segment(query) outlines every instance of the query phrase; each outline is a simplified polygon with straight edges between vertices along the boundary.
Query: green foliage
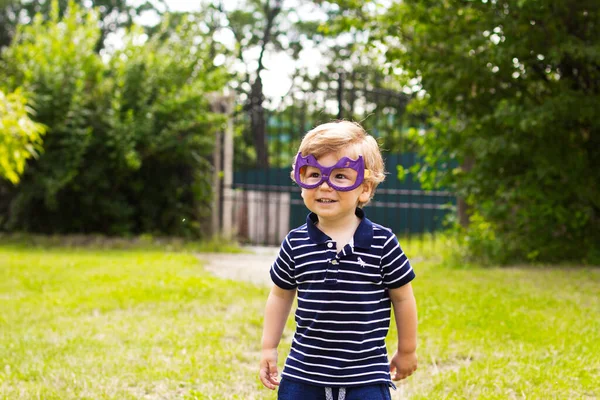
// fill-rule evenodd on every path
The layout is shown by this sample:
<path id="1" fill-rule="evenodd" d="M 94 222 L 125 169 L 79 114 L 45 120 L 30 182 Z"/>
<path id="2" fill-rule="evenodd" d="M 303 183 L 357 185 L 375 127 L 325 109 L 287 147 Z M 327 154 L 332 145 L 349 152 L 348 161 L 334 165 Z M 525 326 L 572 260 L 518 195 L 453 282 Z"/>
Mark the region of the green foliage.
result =
<path id="1" fill-rule="evenodd" d="M 364 21 L 359 18 L 355 25 L 371 31 L 373 42 L 387 43 L 387 56 L 391 68 L 402 68 L 399 78 L 418 95 L 419 101 L 411 105 L 413 111 L 428 114 L 428 130 L 415 135 L 426 164 L 418 174 L 430 184 L 450 187 L 470 205 L 474 222 L 465 235 L 472 238 L 479 232 L 479 222 L 484 221 L 494 232 L 493 239 L 482 237 L 474 242 L 491 241 L 479 249 L 499 262 L 576 260 L 586 262 L 599 262 L 597 249 L 600 237 L 600 123 L 596 115 L 600 102 L 600 4 L 596 1 L 451 1 L 439 2 L 408 0 L 391 5 L 386 13 L 375 13 Z M 461 166 L 454 169 L 437 168 L 445 164 Z"/>
<path id="2" fill-rule="evenodd" d="M 43 20 L 49 20 L 53 18 L 52 13 L 58 12 L 60 18 L 67 12 L 70 3 L 76 4 L 80 7 L 88 9 L 94 8 L 98 13 L 101 32 L 97 46 L 97 51 L 105 46 L 103 42 L 108 33 L 116 32 L 120 29 L 130 27 L 133 23 L 134 18 L 148 11 L 160 13 L 159 6 L 165 5 L 164 0 L 158 0 L 138 2 L 133 3 L 127 0 L 57 0 L 53 1 L 47 0 L 0 0 L 0 48 L 9 45 L 18 23 L 28 23 L 38 14 Z"/>
<path id="3" fill-rule="evenodd" d="M 397 170 L 397 174 L 396 176 L 399 181 L 404 182 L 407 176 L 410 172 L 410 171 L 405 168 L 401 165 L 398 165 L 396 166 Z"/>
<path id="4" fill-rule="evenodd" d="M 214 132 L 221 123 L 209 110 L 206 93 L 222 89 L 225 75 L 211 63 L 210 41 L 197 26 L 186 19 L 173 30 L 162 30 L 149 38 L 135 26 L 124 37 L 124 48 L 111 55 L 108 62 L 103 62 L 95 47 L 100 33 L 96 13 L 85 11 L 71 3 L 69 12 L 60 17 L 56 6 L 51 20 L 46 22 L 38 15 L 31 26 L 21 26 L 13 43 L 2 55 L 1 72 L 8 77 L 8 86 L 24 86 L 37 108 L 36 120 L 48 126 L 44 155 L 29 167 L 20 185 L 7 197 L 9 201 L 0 210 L 8 217 L 4 229 L 60 233 L 71 232 L 117 234 L 147 233 L 193 236 L 201 234 L 211 195 L 208 157 L 212 152 Z"/>
<path id="5" fill-rule="evenodd" d="M 15 13 L 15 9 L 17 8 L 17 4 L 16 0 L 0 0 L 0 49 L 5 46 L 9 44 L 12 39 L 14 32 L 14 28 L 16 24 L 17 15 Z"/>
<path id="6" fill-rule="evenodd" d="M 83 165 L 85 153 L 91 139 L 94 102 L 100 97 L 97 89 L 103 70 L 102 62 L 93 50 L 99 36 L 97 15 L 91 13 L 73 12 L 61 20 L 56 9 L 51 21 L 46 23 L 38 15 L 31 26 L 25 26 L 18 30 L 13 45 L 3 51 L 0 68 L 6 79 L 9 90 L 22 86 L 36 107 L 36 119 L 49 127 L 44 146 L 44 154 L 37 163 L 32 163 L 17 194 L 15 201 L 26 214 L 29 210 L 34 197 L 40 199 L 47 208 L 56 208 L 58 203 L 56 195 L 70 183 Z"/>
<path id="7" fill-rule="evenodd" d="M 30 157 L 37 157 L 39 152 L 42 148 L 42 136 L 45 132 L 44 126 L 31 120 L 29 116 L 30 110 L 28 109 L 26 100 L 19 90 L 7 95 L 0 89 L 0 178 L 8 179 L 14 184 L 18 183 L 25 168 L 26 162 Z"/>

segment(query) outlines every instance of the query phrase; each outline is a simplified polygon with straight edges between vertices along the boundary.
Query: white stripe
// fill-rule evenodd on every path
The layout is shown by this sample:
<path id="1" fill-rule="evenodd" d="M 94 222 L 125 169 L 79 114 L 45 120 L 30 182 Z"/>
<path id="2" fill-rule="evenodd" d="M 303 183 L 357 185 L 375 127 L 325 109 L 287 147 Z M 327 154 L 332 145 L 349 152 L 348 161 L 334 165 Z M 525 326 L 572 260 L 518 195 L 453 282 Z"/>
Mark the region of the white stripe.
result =
<path id="1" fill-rule="evenodd" d="M 381 256 L 371 254 L 367 253 L 364 253 L 356 251 L 354 253 L 355 255 L 359 255 L 365 257 L 374 258 L 380 260 L 381 258 Z"/>
<path id="2" fill-rule="evenodd" d="M 277 277 L 282 281 L 287 283 L 292 286 L 295 286 L 295 284 L 284 279 L 280 276 L 279 275 L 275 269 L 272 270 Z"/>
<path id="3" fill-rule="evenodd" d="M 306 237 L 302 238 L 291 238 L 288 240 L 293 241 L 303 241 L 308 240 L 311 238 L 309 237 Z"/>
<path id="4" fill-rule="evenodd" d="M 334 339 L 325 339 L 306 335 L 296 332 L 297 335 L 305 338 L 308 339 L 321 341 L 333 343 L 342 343 L 359 344 L 363 344 L 369 342 L 378 341 L 382 341 L 386 338 L 382 337 L 372 338 L 373 339 L 368 339 L 361 341 L 344 340 Z"/>
<path id="5" fill-rule="evenodd" d="M 403 278 L 412 271 L 412 266 L 407 272 L 398 278 L 392 281 L 386 283 L 389 285 L 397 281 L 402 279 Z"/>
<path id="6" fill-rule="evenodd" d="M 368 321 L 348 321 L 326 320 L 321 320 L 309 318 L 303 318 L 296 314 L 296 318 L 297 318 L 304 321 L 309 321 L 316 322 L 324 324 L 326 323 L 342 325 L 355 324 L 365 325 L 370 324 L 374 324 L 380 322 L 389 322 L 390 318 L 389 317 L 381 319 Z"/>
<path id="7" fill-rule="evenodd" d="M 326 314 L 331 314 L 350 315 L 373 314 L 381 312 L 390 311 L 391 307 L 379 309 L 371 311 L 333 311 L 327 310 L 309 309 L 298 307 L 297 310 L 302 311 L 309 313 Z"/>
<path id="8" fill-rule="evenodd" d="M 389 362 L 383 363 L 376 363 L 357 366 L 349 366 L 343 367 L 333 366 L 322 364 L 311 363 L 303 361 L 300 360 L 288 354 L 288 358 L 290 358 L 294 360 L 299 363 L 307 365 L 314 366 L 322 368 L 326 368 L 338 370 L 349 369 L 353 369 L 366 368 L 376 366 L 389 366 Z"/>
<path id="9" fill-rule="evenodd" d="M 366 304 L 375 304 L 388 301 L 389 299 L 387 298 L 383 298 L 379 300 L 371 301 L 350 301 L 328 300 L 315 300 L 303 299 L 299 298 L 298 300 L 303 302 L 318 303 L 322 303 L 326 302 L 328 304 L 359 304 L 363 305 Z"/>
<path id="10" fill-rule="evenodd" d="M 374 236 L 373 239 L 385 239 L 388 237 L 386 236 Z"/>
<path id="11" fill-rule="evenodd" d="M 404 255 L 403 251 L 400 255 L 399 255 L 393 260 L 389 263 L 382 267 L 385 268 L 386 268 L 393 264 L 396 260 Z"/>
<path id="12" fill-rule="evenodd" d="M 324 263 L 327 261 L 325 260 L 316 260 L 314 261 L 310 261 L 302 264 L 296 265 L 296 267 L 297 269 L 303 267 L 307 265 L 309 265 L 317 263 Z"/>
<path id="13" fill-rule="evenodd" d="M 306 253 L 302 254 L 297 256 L 297 258 L 302 258 L 310 255 L 319 254 L 324 254 L 329 252 L 333 250 L 334 249 L 327 249 L 329 250 L 318 251 Z"/>
<path id="14" fill-rule="evenodd" d="M 392 233 L 392 231 L 391 229 L 378 224 L 373 224 L 374 231 L 375 230 L 381 230 L 386 231 Z"/>
<path id="15" fill-rule="evenodd" d="M 282 376 L 286 376 L 308 382 L 324 385 L 331 385 L 331 381 L 330 380 L 326 381 L 322 381 L 309 379 L 284 372 L 283 371 Z M 362 385 L 370 383 L 379 382 L 383 384 L 387 384 L 389 383 L 387 379 L 386 380 L 378 379 L 374 379 L 370 380 L 360 381 L 345 382 L 342 384 L 349 385 L 347 384 L 358 385 Z M 342 379 L 344 378 L 339 378 Z"/>
<path id="16" fill-rule="evenodd" d="M 307 244 L 305 244 L 297 246 L 298 247 L 296 247 L 292 249 L 295 250 L 306 247 L 312 247 L 317 246 L 317 244 L 311 243 Z"/>
<path id="17" fill-rule="evenodd" d="M 391 235 L 393 236 L 390 236 L 386 242 L 384 243 L 384 247 L 388 245 L 387 244 L 396 236 Z"/>
<path id="18" fill-rule="evenodd" d="M 386 349 L 385 343 L 383 346 L 379 346 L 364 350 L 351 350 L 339 348 L 331 348 L 315 346 L 305 344 L 298 342 L 294 337 L 293 342 L 300 346 L 314 349 L 324 351 L 338 352 L 342 352 L 356 354 L 373 352 L 382 349 Z M 320 357 L 320 355 L 315 355 L 316 357 Z"/>
<path id="19" fill-rule="evenodd" d="M 373 245 L 371 246 L 372 248 L 383 249 L 383 246 L 378 246 Z"/>
<path id="20" fill-rule="evenodd" d="M 386 290 L 363 291 L 354 291 L 332 290 L 327 290 L 307 289 L 299 289 L 299 292 L 306 293 L 336 293 L 351 294 L 375 294 L 382 293 Z"/>
<path id="21" fill-rule="evenodd" d="M 366 273 L 355 271 L 351 271 L 339 270 L 340 273 L 343 274 L 357 275 L 373 277 L 379 277 L 382 275 L 378 274 Z"/>
<path id="22" fill-rule="evenodd" d="M 359 361 L 362 361 L 375 358 L 380 358 L 383 356 L 388 357 L 384 354 L 380 354 L 366 357 L 362 358 L 344 359 L 344 358 L 335 357 L 320 355 L 309 354 L 298 350 L 299 349 L 293 348 L 291 350 L 292 352 L 296 352 L 305 356 L 308 357 L 323 359 L 328 359 L 332 360 L 345 362 L 352 363 Z"/>
<path id="23" fill-rule="evenodd" d="M 274 264 L 274 266 L 276 266 L 278 270 L 279 270 L 284 273 L 291 279 L 293 279 L 293 277 L 284 269 L 277 263 L 277 260 Z"/>
<path id="24" fill-rule="evenodd" d="M 362 376 L 368 375 L 383 374 L 387 375 L 388 374 L 387 370 L 386 372 L 380 371 L 368 371 L 370 372 L 366 372 L 355 374 L 345 375 L 339 376 L 341 375 L 334 375 L 322 373 L 310 372 L 310 375 L 315 375 L 327 377 L 332 377 L 340 379 Z M 295 367 L 289 364 L 286 364 L 286 367 L 306 373 L 308 373 L 307 372 L 300 368 Z"/>
<path id="25" fill-rule="evenodd" d="M 387 257 L 393 252 L 396 250 L 400 250 L 399 249 L 398 247 L 393 247 L 392 250 L 391 250 L 385 255 L 381 257 L 381 259 L 385 259 Z"/>
<path id="26" fill-rule="evenodd" d="M 378 282 L 360 281 L 353 281 L 337 279 L 338 283 L 346 283 L 359 285 L 362 284 L 370 284 L 379 285 L 384 281 L 380 280 Z"/>
<path id="27" fill-rule="evenodd" d="M 280 260 L 289 268 L 290 268 L 289 264 L 281 257 L 281 255 L 277 258 Z"/>
<path id="28" fill-rule="evenodd" d="M 288 256 L 288 258 L 292 263 L 293 259 L 287 252 L 283 246 L 281 246 L 281 250 Z M 286 241 L 289 247 L 292 248 L 291 244 L 289 242 L 287 237 L 286 236 Z"/>
<path id="29" fill-rule="evenodd" d="M 363 335 L 373 333 L 382 330 L 389 330 L 389 326 L 387 327 L 382 327 L 374 329 L 367 331 L 348 331 L 334 330 L 318 329 L 314 328 L 313 329 L 311 325 L 306 325 L 306 326 L 298 324 L 297 323 L 297 328 L 299 328 L 306 329 L 310 331 L 330 333 L 339 334 L 350 334 Z"/>
<path id="30" fill-rule="evenodd" d="M 297 283 L 301 284 L 320 283 L 324 283 L 326 281 L 323 279 L 319 279 L 321 280 L 302 280 Z"/>
<path id="31" fill-rule="evenodd" d="M 356 285 L 374 285 L 378 286 L 382 284 L 383 283 L 382 279 L 376 282 L 366 281 L 353 281 L 337 279 L 338 284 L 339 283 L 344 283 Z M 306 284 L 313 283 L 324 283 L 326 279 L 321 279 L 317 280 L 306 280 L 298 281 L 298 283 Z M 355 293 L 360 293 L 358 292 L 352 292 Z M 340 292 L 335 292 L 338 293 Z"/>
<path id="32" fill-rule="evenodd" d="M 305 275 L 310 274 L 324 273 L 327 272 L 327 269 L 323 269 L 319 270 L 310 270 L 296 275 L 297 279 L 298 278 Z"/>
<path id="33" fill-rule="evenodd" d="M 346 260 L 340 260 L 341 263 L 358 265 L 362 265 L 367 266 L 371 268 L 375 268 L 378 269 L 381 268 L 377 265 L 370 264 L 366 263 L 362 264 L 359 262 L 352 261 Z"/>
<path id="34" fill-rule="evenodd" d="M 408 259 L 406 259 L 402 265 L 401 265 L 392 271 L 388 273 L 384 274 L 384 277 L 391 275 L 392 275 L 396 272 L 404 267 L 404 266 L 408 261 Z"/>

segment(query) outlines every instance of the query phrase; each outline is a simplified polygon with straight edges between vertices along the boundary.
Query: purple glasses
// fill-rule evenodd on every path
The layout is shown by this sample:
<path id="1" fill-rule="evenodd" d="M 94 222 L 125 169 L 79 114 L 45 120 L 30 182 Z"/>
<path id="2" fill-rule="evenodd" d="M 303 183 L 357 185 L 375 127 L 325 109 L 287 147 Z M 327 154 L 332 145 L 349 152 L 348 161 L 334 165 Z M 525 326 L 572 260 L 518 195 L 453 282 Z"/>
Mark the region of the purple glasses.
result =
<path id="1" fill-rule="evenodd" d="M 369 177 L 370 171 L 364 167 L 364 159 L 359 155 L 357 160 L 353 160 L 347 157 L 343 157 L 334 165 L 330 167 L 325 167 L 319 164 L 314 156 L 310 154 L 304 157 L 299 152 L 296 158 L 294 172 L 294 177 L 297 184 L 303 188 L 308 189 L 316 188 L 326 181 L 330 187 L 338 191 L 349 191 L 355 189 L 363 183 L 365 177 Z"/>

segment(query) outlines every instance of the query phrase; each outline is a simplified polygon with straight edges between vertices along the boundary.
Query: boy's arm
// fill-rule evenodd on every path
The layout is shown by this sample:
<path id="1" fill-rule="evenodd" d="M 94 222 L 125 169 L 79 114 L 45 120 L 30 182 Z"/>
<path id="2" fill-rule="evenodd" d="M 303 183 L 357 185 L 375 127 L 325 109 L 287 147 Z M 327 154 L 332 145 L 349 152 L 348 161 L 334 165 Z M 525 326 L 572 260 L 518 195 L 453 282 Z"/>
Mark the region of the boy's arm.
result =
<path id="1" fill-rule="evenodd" d="M 417 341 L 417 315 L 416 302 L 413 293 L 411 284 L 409 283 L 398 288 L 390 289 L 389 293 L 393 306 L 394 313 L 398 335 L 398 341 L 397 350 L 392 358 L 390 365 L 390 370 L 393 380 L 398 380 L 403 379 L 411 375 L 417 368 L 417 357 L 416 353 Z"/>
<path id="2" fill-rule="evenodd" d="M 278 374 L 277 367 L 277 348 L 281 338 L 296 292 L 296 290 L 286 290 L 274 285 L 273 286 L 266 303 L 263 329 L 262 344 L 262 354 L 259 373 L 260 379 L 264 386 L 270 389 L 274 389 L 279 383 L 276 378 Z"/>

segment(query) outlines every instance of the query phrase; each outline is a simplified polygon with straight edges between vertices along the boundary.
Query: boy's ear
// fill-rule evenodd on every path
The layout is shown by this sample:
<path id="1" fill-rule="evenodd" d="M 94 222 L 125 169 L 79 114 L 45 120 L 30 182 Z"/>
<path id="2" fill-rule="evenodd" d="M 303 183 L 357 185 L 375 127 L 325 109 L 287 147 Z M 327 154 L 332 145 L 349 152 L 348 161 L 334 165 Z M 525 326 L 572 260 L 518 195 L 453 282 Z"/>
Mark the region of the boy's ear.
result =
<path id="1" fill-rule="evenodd" d="M 362 185 L 363 189 L 363 190 L 359 196 L 359 202 L 364 203 L 368 202 L 371 196 L 373 186 L 371 182 L 367 182 Z"/>

